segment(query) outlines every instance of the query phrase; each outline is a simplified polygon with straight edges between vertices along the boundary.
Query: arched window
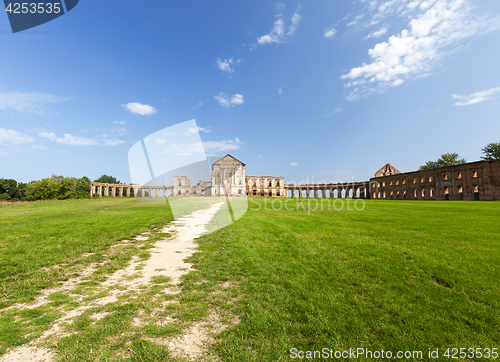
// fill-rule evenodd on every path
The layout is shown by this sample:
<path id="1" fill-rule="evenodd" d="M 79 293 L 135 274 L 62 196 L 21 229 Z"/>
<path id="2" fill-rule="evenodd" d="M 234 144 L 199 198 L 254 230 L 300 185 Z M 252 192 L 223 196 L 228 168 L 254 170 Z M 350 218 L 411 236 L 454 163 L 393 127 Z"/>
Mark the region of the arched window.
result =
<path id="1" fill-rule="evenodd" d="M 422 189 L 421 194 L 423 199 L 425 196 L 425 189 Z"/>
<path id="2" fill-rule="evenodd" d="M 476 184 L 476 186 L 474 186 L 474 198 L 475 200 L 479 200 L 479 188 Z"/>
<path id="3" fill-rule="evenodd" d="M 417 191 L 415 188 L 414 193 L 414 198 L 417 198 Z"/>
<path id="4" fill-rule="evenodd" d="M 280 197 L 280 193 L 281 192 L 277 191 L 276 196 L 279 197 Z"/>
<path id="5" fill-rule="evenodd" d="M 430 197 L 433 197 L 433 190 L 431 187 L 430 192 Z"/>
<path id="6" fill-rule="evenodd" d="M 179 195 L 181 195 L 181 191 L 179 189 L 178 194 Z"/>
<path id="7" fill-rule="evenodd" d="M 264 197 L 264 191 L 261 191 L 260 196 L 263 197 Z"/>

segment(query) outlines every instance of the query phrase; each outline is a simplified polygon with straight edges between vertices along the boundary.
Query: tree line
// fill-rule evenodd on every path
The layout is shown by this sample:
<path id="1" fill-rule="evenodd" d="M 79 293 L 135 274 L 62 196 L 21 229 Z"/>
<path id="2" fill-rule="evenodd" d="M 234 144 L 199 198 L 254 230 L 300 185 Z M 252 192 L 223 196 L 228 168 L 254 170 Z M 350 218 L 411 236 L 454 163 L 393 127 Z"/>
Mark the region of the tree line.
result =
<path id="1" fill-rule="evenodd" d="M 466 159 L 462 158 L 456 153 L 444 153 L 440 158 L 435 161 L 427 161 L 424 165 L 420 166 L 419 170 L 428 170 L 445 167 L 457 165 L 467 163 Z M 500 142 L 496 143 L 489 143 L 486 147 L 482 148 L 483 155 L 480 160 L 490 161 L 495 160 L 500 160 Z"/>
<path id="2" fill-rule="evenodd" d="M 25 201 L 48 200 L 57 199 L 61 200 L 68 199 L 77 199 L 90 198 L 90 186 L 92 182 L 89 178 L 85 176 L 81 178 L 71 177 L 66 177 L 53 175 L 50 177 L 27 183 L 18 182 L 13 179 L 0 179 L 0 201 Z M 116 184 L 121 184 L 114 176 L 103 175 L 93 182 Z"/>

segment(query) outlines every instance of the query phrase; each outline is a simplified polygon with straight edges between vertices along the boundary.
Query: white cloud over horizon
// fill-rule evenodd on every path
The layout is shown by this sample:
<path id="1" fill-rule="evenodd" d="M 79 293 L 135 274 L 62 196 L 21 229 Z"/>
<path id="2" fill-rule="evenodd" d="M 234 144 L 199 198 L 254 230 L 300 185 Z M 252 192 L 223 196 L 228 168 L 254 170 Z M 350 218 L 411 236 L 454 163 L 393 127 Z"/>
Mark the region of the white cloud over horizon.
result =
<path id="1" fill-rule="evenodd" d="M 234 141 L 233 140 L 211 141 L 207 141 L 203 142 L 203 146 L 205 150 L 205 152 L 209 153 L 218 152 L 223 152 L 230 151 L 239 150 L 244 143 L 240 139 L 236 137 Z"/>
<path id="2" fill-rule="evenodd" d="M 228 107 L 232 107 L 236 105 L 240 105 L 244 103 L 244 98 L 241 94 L 235 93 L 237 94 L 234 94 L 230 97 L 222 92 L 220 92 L 219 95 L 214 96 L 214 100 L 215 98 L 219 103 L 222 106 Z"/>
<path id="3" fill-rule="evenodd" d="M 200 107 L 204 105 L 203 104 L 200 100 L 200 102 L 198 102 L 198 104 L 192 108 L 190 109 L 192 110 L 196 110 Z"/>
<path id="4" fill-rule="evenodd" d="M 279 44 L 287 40 L 288 37 L 293 35 L 296 31 L 300 22 L 301 18 L 298 12 L 300 8 L 300 4 L 297 8 L 294 14 L 290 20 L 290 24 L 287 32 L 283 12 L 285 5 L 281 4 L 277 5 L 277 10 L 276 19 L 272 30 L 268 34 L 258 37 L 257 44 L 261 45 L 274 43 Z"/>
<path id="5" fill-rule="evenodd" d="M 112 135 L 107 135 L 105 134 L 99 137 L 89 137 L 79 136 L 68 133 L 63 134 L 63 137 L 57 137 L 55 133 L 49 132 L 44 131 L 38 134 L 38 138 L 43 138 L 56 143 L 73 146 L 96 146 L 100 145 L 109 146 L 115 146 L 126 142 L 117 138 L 116 136 L 122 136 L 127 134 L 127 129 L 123 128 L 116 128 L 112 130 Z M 44 148 L 38 147 L 42 150 Z"/>
<path id="6" fill-rule="evenodd" d="M 134 114 L 145 116 L 150 116 L 158 112 L 157 111 L 154 107 L 148 105 L 135 102 L 132 102 L 127 104 L 123 104 L 122 107 L 126 110 Z"/>
<path id="7" fill-rule="evenodd" d="M 324 33 L 324 38 L 328 39 L 332 39 L 335 35 L 336 33 L 337 35 L 337 31 L 336 29 L 332 27 L 333 28 L 331 28 L 327 31 Z"/>
<path id="8" fill-rule="evenodd" d="M 189 135 L 194 134 L 198 132 L 210 133 L 211 131 L 212 130 L 201 127 L 190 127 L 189 126 L 188 131 L 185 132 L 186 135 Z"/>
<path id="9" fill-rule="evenodd" d="M 385 27 L 377 31 L 375 31 L 369 34 L 365 39 L 374 38 L 378 38 L 386 34 L 387 32 L 387 28 Z"/>
<path id="10" fill-rule="evenodd" d="M 4 143 L 2 142 L 10 143 L 14 145 L 18 145 L 32 142 L 35 140 L 34 137 L 16 131 L 11 129 L 8 129 L 0 128 L 0 144 Z"/>
<path id="11" fill-rule="evenodd" d="M 493 98 L 494 98 L 495 94 L 500 93 L 500 87 L 495 87 L 497 88 L 493 88 L 486 90 L 480 91 L 467 96 L 455 94 L 451 94 L 453 98 L 461 100 L 453 105 L 460 106 L 476 104 Z"/>
<path id="12" fill-rule="evenodd" d="M 401 0 L 394 0 L 386 2 L 379 0 L 371 0 L 367 8 L 374 10 L 376 14 L 371 17 L 370 25 L 375 25 L 385 17 L 393 15 L 409 19 L 407 27 L 398 34 L 390 36 L 388 40 L 377 44 L 368 53 L 372 61 L 351 69 L 348 73 L 340 77 L 347 82 L 343 85 L 351 91 L 346 95 L 347 100 L 356 100 L 373 93 L 382 91 L 390 87 L 398 86 L 408 81 L 429 76 L 442 62 L 445 56 L 457 51 L 464 40 L 473 36 L 487 33 L 500 28 L 500 23 L 497 19 L 493 19 L 478 15 L 474 12 L 475 8 L 466 0 Z M 384 29 L 372 33 L 374 38 Z"/>
<path id="13" fill-rule="evenodd" d="M 290 166 L 298 166 L 298 163 L 297 162 L 294 162 L 290 163 Z"/>
<path id="14" fill-rule="evenodd" d="M 232 68 L 230 67 L 233 65 L 239 65 L 242 59 L 234 60 L 234 58 L 226 59 L 222 61 L 219 57 L 217 60 L 217 65 L 220 70 L 226 73 L 231 74 L 229 73 L 233 73 L 236 71 Z"/>
<path id="15" fill-rule="evenodd" d="M 99 144 L 95 139 L 82 136 L 77 136 L 67 133 L 65 133 L 62 138 L 56 138 L 55 142 L 57 143 L 69 145 L 74 146 L 84 146 L 97 145 Z"/>
<path id="16" fill-rule="evenodd" d="M 46 105 L 50 103 L 58 103 L 69 99 L 71 98 L 60 97 L 52 94 L 32 92 L 22 92 L 13 91 L 9 92 L 0 92 L 0 110 L 8 110 L 23 113 L 31 113 L 41 115 L 46 114 L 47 110 Z"/>

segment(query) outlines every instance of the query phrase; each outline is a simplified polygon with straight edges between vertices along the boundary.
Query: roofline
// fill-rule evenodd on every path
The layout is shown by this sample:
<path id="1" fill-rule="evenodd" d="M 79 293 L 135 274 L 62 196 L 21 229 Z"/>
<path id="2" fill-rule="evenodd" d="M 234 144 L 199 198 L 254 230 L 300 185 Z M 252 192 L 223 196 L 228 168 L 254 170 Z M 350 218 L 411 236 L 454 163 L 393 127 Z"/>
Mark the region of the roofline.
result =
<path id="1" fill-rule="evenodd" d="M 391 175 L 375 177 L 370 178 L 370 180 L 374 179 L 378 179 L 392 177 L 401 177 L 399 176 L 414 174 L 419 173 L 423 173 L 427 172 L 428 173 L 441 172 L 452 171 L 468 165 L 486 163 L 491 163 L 500 162 L 500 160 L 479 160 L 481 161 L 468 162 L 464 164 L 453 165 L 451 166 L 442 167 L 426 170 L 414 170 L 416 171 L 403 172 L 399 174 L 395 174 Z"/>
<path id="2" fill-rule="evenodd" d="M 246 166 L 247 165 L 235 157 L 229 154 L 226 154 L 226 155 L 222 157 L 213 163 L 214 164 L 226 157 L 229 156 L 231 157 L 242 164 L 242 165 Z"/>

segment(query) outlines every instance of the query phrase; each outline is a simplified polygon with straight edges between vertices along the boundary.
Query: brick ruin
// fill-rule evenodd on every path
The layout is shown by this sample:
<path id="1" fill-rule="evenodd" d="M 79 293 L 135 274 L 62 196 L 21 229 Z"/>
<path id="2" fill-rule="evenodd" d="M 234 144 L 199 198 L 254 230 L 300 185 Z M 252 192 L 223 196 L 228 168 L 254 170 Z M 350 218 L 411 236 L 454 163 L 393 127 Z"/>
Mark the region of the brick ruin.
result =
<path id="1" fill-rule="evenodd" d="M 370 198 L 375 199 L 410 200 L 500 200 L 500 160 L 496 161 L 481 161 L 446 167 L 422 171 L 416 171 L 404 173 L 397 172 L 382 174 L 375 174 L 376 177 L 370 179 Z"/>
<path id="2" fill-rule="evenodd" d="M 375 173 L 374 177 L 368 181 L 322 184 L 285 184 L 284 177 L 264 176 L 247 176 L 244 163 L 228 154 L 212 165 L 211 181 L 200 181 L 194 186 L 186 176 L 174 176 L 174 185 L 168 186 L 132 185 L 92 183 L 90 191 L 91 195 L 119 197 L 130 196 L 133 190 L 133 196 L 152 197 L 176 197 L 217 196 L 240 197 L 250 196 L 263 197 L 318 198 L 350 198 L 392 200 L 500 200 L 500 161 L 482 161 L 424 171 L 417 171 L 402 173 L 389 163 Z"/>

